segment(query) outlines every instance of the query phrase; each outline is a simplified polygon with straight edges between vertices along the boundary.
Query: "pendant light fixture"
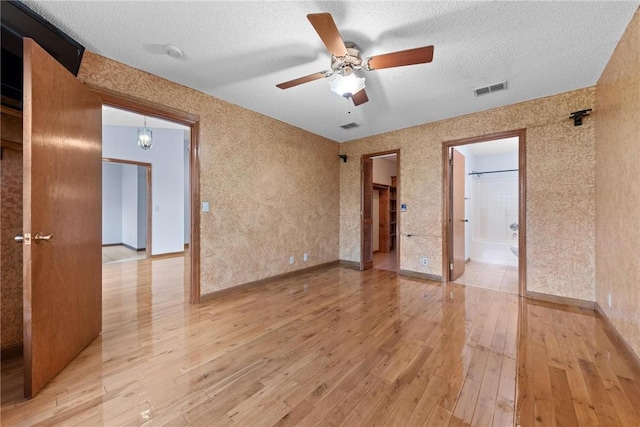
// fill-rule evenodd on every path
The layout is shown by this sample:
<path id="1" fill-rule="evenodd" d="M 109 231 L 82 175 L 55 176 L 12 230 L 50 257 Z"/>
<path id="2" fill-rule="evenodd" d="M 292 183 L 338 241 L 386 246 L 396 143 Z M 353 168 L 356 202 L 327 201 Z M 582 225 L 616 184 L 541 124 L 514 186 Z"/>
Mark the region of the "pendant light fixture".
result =
<path id="1" fill-rule="evenodd" d="M 152 146 L 153 143 L 152 138 L 152 132 L 146 125 L 146 115 L 144 118 L 144 125 L 142 128 L 138 128 L 137 133 L 137 139 L 138 145 L 141 149 L 145 150 L 149 150 Z"/>

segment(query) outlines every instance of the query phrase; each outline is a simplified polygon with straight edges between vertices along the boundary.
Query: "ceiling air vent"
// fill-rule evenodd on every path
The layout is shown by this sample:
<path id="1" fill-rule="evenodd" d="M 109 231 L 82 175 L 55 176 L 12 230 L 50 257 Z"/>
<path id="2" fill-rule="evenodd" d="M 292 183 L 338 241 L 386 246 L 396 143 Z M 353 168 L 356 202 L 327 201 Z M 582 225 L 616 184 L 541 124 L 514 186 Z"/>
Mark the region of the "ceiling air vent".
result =
<path id="1" fill-rule="evenodd" d="M 340 127 L 346 130 L 354 128 L 361 126 L 360 125 L 354 122 L 349 123 L 344 125 L 341 125 Z"/>
<path id="2" fill-rule="evenodd" d="M 497 83 L 493 84 L 483 87 L 479 88 L 473 90 L 475 96 L 478 96 L 498 91 L 507 89 L 507 81 Z"/>

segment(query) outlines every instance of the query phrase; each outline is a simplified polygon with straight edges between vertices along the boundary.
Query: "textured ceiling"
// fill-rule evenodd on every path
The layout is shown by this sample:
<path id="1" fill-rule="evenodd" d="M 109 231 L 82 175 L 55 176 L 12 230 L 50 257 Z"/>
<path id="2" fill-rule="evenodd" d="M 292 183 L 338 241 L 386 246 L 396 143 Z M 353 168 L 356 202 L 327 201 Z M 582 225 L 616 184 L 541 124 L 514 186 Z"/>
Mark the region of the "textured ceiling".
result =
<path id="1" fill-rule="evenodd" d="M 79 1 L 65 2 L 29 0 L 25 3 L 92 51 L 326 137 L 340 142 L 594 85 L 640 2 L 636 1 L 568 2 L 543 1 L 539 2 L 400 2 L 293 2 L 253 1 L 249 2 Z M 435 45 L 434 61 L 428 64 L 366 72 L 362 71 L 370 102 L 355 108 L 329 90 L 328 81 L 323 79 L 285 90 L 276 89 L 276 84 L 330 68 L 330 57 L 305 15 L 319 12 L 331 12 L 345 41 L 356 42 L 365 57 L 427 45 Z M 473 88 L 508 80 L 508 90 L 475 98 Z M 185 53 L 184 59 L 174 59 L 163 53 L 165 44 L 177 44 Z M 345 131 L 338 126 L 352 122 L 361 126 Z"/>

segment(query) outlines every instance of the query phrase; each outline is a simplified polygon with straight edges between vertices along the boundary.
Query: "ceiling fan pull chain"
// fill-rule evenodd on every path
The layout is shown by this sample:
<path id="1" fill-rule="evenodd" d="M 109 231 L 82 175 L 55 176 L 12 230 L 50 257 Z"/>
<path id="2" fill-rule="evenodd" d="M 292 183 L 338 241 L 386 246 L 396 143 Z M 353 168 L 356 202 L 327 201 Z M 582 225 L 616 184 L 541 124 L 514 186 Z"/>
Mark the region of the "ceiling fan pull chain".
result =
<path id="1" fill-rule="evenodd" d="M 350 99 L 351 101 L 351 96 L 347 97 L 345 97 L 347 104 L 347 114 L 351 114 L 351 104 Z"/>

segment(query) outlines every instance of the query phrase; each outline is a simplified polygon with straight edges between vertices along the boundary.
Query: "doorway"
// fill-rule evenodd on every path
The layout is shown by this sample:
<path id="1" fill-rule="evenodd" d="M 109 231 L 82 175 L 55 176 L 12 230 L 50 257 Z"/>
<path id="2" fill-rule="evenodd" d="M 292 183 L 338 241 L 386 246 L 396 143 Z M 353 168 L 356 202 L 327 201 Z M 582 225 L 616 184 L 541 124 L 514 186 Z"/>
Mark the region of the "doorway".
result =
<path id="1" fill-rule="evenodd" d="M 179 121 L 189 128 L 192 136 L 189 146 L 191 165 L 189 169 L 191 206 L 199 206 L 198 117 L 180 112 L 170 111 L 91 89 L 79 81 L 32 40 L 26 38 L 23 42 L 24 88 L 23 111 L 2 111 L 2 152 L 11 150 L 11 182 L 2 188 L 11 189 L 11 213 L 22 220 L 21 226 L 13 230 L 6 228 L 3 220 L 3 235 L 9 232 L 19 245 L 15 264 L 22 262 L 21 274 L 13 282 L 12 296 L 20 294 L 21 298 L 12 298 L 9 302 L 25 310 L 12 312 L 11 325 L 21 337 L 15 345 L 3 342 L 2 354 L 24 355 L 24 396 L 31 397 L 37 393 L 84 348 L 99 335 L 102 323 L 101 296 L 100 225 L 101 104 L 109 104 Z M 190 235 L 190 302 L 200 302 L 199 271 L 199 209 L 191 209 Z M 5 115 L 11 119 L 13 134 L 10 140 L 5 128 Z M 5 298 L 3 285 L 3 316 Z M 22 185 L 22 195 L 17 189 Z"/>
<path id="2" fill-rule="evenodd" d="M 399 227 L 398 203 L 399 185 L 399 150 L 369 154 L 362 157 L 362 170 L 361 185 L 362 207 L 361 242 L 361 269 L 374 268 L 397 272 L 399 265 L 399 241 L 398 235 Z"/>
<path id="3" fill-rule="evenodd" d="M 455 281 L 466 285 L 483 287 L 523 295 L 526 290 L 525 273 L 526 269 L 525 222 L 525 130 L 518 130 L 443 143 L 444 196 L 443 207 L 443 267 L 445 281 Z"/>
<path id="4" fill-rule="evenodd" d="M 167 109 L 107 92 L 96 90 L 96 94 L 102 99 L 103 107 L 109 107 L 131 113 L 139 117 L 145 117 L 150 125 L 154 119 L 187 128 L 188 137 L 183 140 L 182 148 L 183 154 L 178 158 L 184 158 L 184 163 L 182 168 L 184 175 L 184 188 L 181 192 L 184 196 L 184 201 L 177 202 L 183 208 L 184 226 L 182 249 L 178 251 L 184 254 L 188 258 L 189 266 L 189 303 L 196 304 L 200 302 L 200 240 L 199 236 L 200 222 L 199 210 L 200 202 L 199 191 L 200 187 L 199 180 L 199 117 L 179 111 Z M 155 255 L 154 247 L 158 242 L 158 233 L 151 231 L 155 237 L 151 245 L 151 258 Z M 163 207 L 154 202 L 151 207 L 154 216 Z M 131 123 L 131 126 L 141 126 L 143 122 L 138 123 Z M 159 171 L 154 168 L 154 176 L 159 175 Z M 135 147 L 138 152 L 145 152 L 139 148 Z M 154 199 L 158 197 L 157 191 L 154 195 Z M 177 164 L 175 157 L 172 163 Z"/>
<path id="5" fill-rule="evenodd" d="M 118 159 L 103 158 L 102 175 L 102 263 L 126 262 L 149 258 L 151 254 L 152 238 L 152 195 L 151 191 L 152 173 L 152 164 Z"/>

